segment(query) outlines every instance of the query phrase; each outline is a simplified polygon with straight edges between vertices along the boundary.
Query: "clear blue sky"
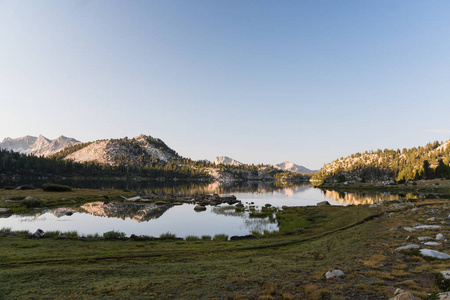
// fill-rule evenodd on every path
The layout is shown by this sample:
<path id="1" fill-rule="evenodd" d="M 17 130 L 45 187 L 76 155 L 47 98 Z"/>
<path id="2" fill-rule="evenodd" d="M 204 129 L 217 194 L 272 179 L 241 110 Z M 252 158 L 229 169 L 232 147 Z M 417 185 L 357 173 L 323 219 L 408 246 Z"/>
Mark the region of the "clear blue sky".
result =
<path id="1" fill-rule="evenodd" d="M 0 0 L 0 138 L 42 134 L 52 139 L 62 134 L 84 141 L 146 134 L 160 138 L 186 158 L 213 160 L 216 155 L 226 155 L 246 163 L 277 163 L 287 160 L 315 169 L 337 158 L 365 150 L 419 146 L 435 140 L 444 141 L 450 139 L 450 1 L 260 1 L 184 1 L 8 1 Z"/>

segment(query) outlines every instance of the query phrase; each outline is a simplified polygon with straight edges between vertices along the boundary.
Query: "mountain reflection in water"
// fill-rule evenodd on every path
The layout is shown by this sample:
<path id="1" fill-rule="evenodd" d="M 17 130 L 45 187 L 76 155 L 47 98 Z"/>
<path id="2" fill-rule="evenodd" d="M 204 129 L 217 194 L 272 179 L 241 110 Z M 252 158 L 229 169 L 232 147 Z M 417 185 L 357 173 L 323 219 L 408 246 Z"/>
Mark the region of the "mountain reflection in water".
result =
<path id="1" fill-rule="evenodd" d="M 384 193 L 362 193 L 354 192 L 350 193 L 326 190 L 322 190 L 324 196 L 333 200 L 340 203 L 348 205 L 371 204 L 376 203 L 380 201 L 392 201 L 401 198 L 409 198 L 407 199 L 417 198 L 417 196 L 410 194 L 403 195 Z"/>
<path id="2" fill-rule="evenodd" d="M 140 222 L 148 221 L 152 219 L 156 219 L 163 215 L 172 205 L 168 204 L 164 205 L 157 205 L 153 203 L 147 204 L 126 204 L 114 202 L 90 202 L 92 203 L 87 203 L 79 207 L 77 211 L 88 213 L 95 216 L 111 217 L 115 218 L 119 218 L 123 220 L 129 218 L 135 221 Z"/>

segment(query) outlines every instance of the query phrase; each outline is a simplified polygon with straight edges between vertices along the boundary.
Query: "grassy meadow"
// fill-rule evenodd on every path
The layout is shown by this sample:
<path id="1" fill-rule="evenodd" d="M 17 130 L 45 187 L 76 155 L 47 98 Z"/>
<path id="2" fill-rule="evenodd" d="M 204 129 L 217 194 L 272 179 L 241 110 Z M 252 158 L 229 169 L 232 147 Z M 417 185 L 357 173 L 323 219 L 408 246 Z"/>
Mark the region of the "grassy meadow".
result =
<path id="1" fill-rule="evenodd" d="M 278 233 L 267 233 L 255 239 L 235 241 L 192 236 L 184 240 L 171 239 L 136 241 L 130 239 L 112 240 L 97 238 L 79 238 L 75 235 L 61 239 L 57 235 L 40 239 L 30 239 L 27 233 L 11 233 L 6 229 L 0 229 L 0 299 L 90 299 L 94 298 L 125 299 L 346 299 L 389 299 L 398 287 L 409 291 L 423 300 L 440 290 L 434 283 L 438 272 L 450 268 L 447 261 L 426 259 L 413 252 L 403 253 L 393 249 L 410 242 L 418 243 L 416 237 L 425 235 L 434 237 L 438 232 L 449 235 L 448 217 L 450 205 L 447 199 L 415 200 L 414 206 L 402 205 L 389 205 L 372 208 L 366 205 L 350 206 L 333 206 L 286 208 L 277 212 L 276 216 L 280 229 Z M 113 199 L 133 195 L 118 191 L 75 190 L 71 192 L 50 193 L 39 190 L 20 191 L 0 190 L 0 207 L 5 207 L 5 199 L 16 196 L 29 195 L 46 201 L 46 206 L 61 204 L 61 198 L 68 198 L 81 202 L 107 196 Z M 407 232 L 403 227 L 417 224 L 433 224 L 426 220 L 432 216 L 436 217 L 435 224 L 442 224 L 441 230 Z M 324 279 L 324 273 L 334 269 L 340 269 L 346 274 L 344 278 Z M 434 250 L 450 253 L 449 245 L 445 242 Z"/>

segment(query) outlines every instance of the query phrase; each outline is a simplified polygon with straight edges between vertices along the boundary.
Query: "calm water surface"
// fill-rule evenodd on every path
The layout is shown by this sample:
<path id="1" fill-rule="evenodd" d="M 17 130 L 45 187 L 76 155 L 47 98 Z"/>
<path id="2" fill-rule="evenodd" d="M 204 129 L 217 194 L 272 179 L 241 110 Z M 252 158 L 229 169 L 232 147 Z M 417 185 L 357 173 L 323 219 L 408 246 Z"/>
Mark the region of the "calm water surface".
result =
<path id="1" fill-rule="evenodd" d="M 34 232 L 39 228 L 45 231 L 77 231 L 80 235 L 99 234 L 112 230 L 125 232 L 128 236 L 132 234 L 153 236 L 157 237 L 168 232 L 173 233 L 178 237 L 226 234 L 230 236 L 250 234 L 254 231 L 262 232 L 266 230 L 275 232 L 278 228 L 276 222 L 271 223 L 268 218 L 262 219 L 249 218 L 249 212 L 237 213 L 226 205 L 215 207 L 207 206 L 207 210 L 202 212 L 195 212 L 193 204 L 185 204 L 177 206 L 157 206 L 153 204 L 130 204 L 95 202 L 76 207 L 68 207 L 46 210 L 36 211 L 30 214 L 15 215 L 5 218 L 0 218 L 0 228 L 7 227 L 13 230 L 27 230 Z M 267 204 L 277 207 L 288 206 L 303 206 L 314 205 L 322 201 L 327 201 L 334 205 L 363 204 L 369 204 L 383 200 L 393 200 L 399 198 L 399 195 L 381 194 L 347 193 L 340 193 L 333 191 L 322 191 L 309 185 L 301 185 L 285 188 L 269 184 L 253 183 L 242 185 L 231 184 L 227 186 L 215 184 L 197 186 L 193 185 L 159 186 L 144 186 L 139 188 L 139 192 L 150 193 L 174 193 L 185 194 L 208 193 L 233 194 L 246 206 L 253 205 L 258 209 Z M 73 212 L 69 217 L 65 212 Z"/>

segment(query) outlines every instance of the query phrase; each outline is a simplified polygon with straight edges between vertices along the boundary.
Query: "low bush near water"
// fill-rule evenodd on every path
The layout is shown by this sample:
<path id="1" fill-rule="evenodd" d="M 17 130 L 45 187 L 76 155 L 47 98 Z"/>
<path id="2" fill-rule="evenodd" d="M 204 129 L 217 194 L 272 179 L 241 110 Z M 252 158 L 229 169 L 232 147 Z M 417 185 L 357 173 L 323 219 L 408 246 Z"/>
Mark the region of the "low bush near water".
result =
<path id="1" fill-rule="evenodd" d="M 198 241 L 201 239 L 197 236 L 189 235 L 191 236 L 186 236 L 185 240 L 188 241 Z"/>
<path id="2" fill-rule="evenodd" d="M 122 239 L 126 237 L 126 234 L 123 232 L 116 231 L 112 230 L 114 231 L 110 231 L 103 233 L 103 238 L 107 240 Z"/>
<path id="3" fill-rule="evenodd" d="M 227 241 L 228 239 L 228 235 L 224 234 L 217 234 L 213 237 L 213 241 Z"/>
<path id="4" fill-rule="evenodd" d="M 48 183 L 49 184 L 43 184 L 42 187 L 44 191 L 61 192 L 73 191 L 72 190 L 71 186 Z"/>
<path id="5" fill-rule="evenodd" d="M 205 235 L 201 236 L 202 241 L 203 240 L 209 241 L 213 238 L 212 237 L 208 235 Z"/>

